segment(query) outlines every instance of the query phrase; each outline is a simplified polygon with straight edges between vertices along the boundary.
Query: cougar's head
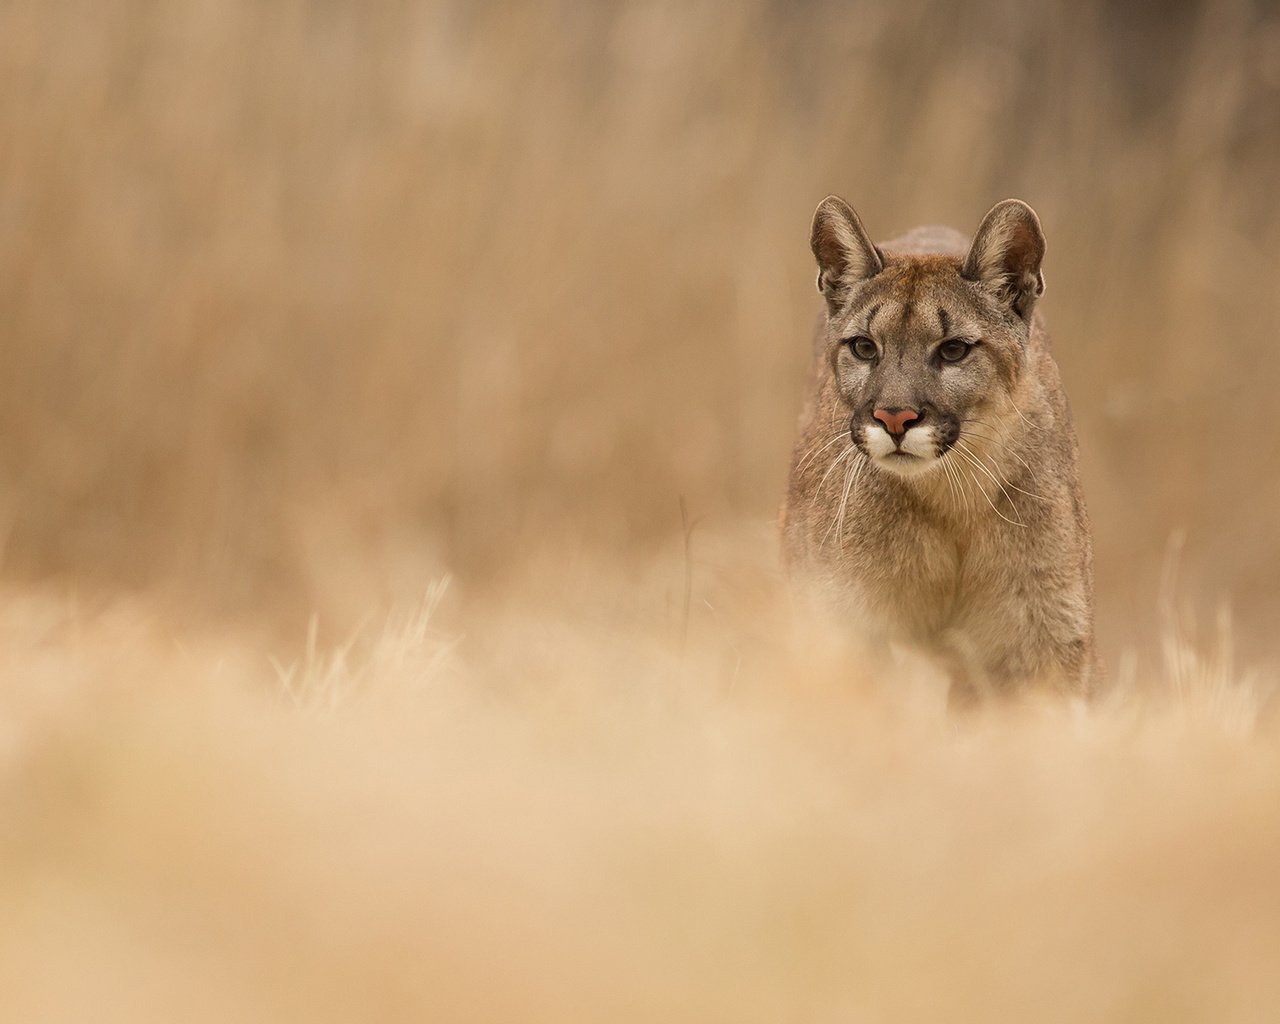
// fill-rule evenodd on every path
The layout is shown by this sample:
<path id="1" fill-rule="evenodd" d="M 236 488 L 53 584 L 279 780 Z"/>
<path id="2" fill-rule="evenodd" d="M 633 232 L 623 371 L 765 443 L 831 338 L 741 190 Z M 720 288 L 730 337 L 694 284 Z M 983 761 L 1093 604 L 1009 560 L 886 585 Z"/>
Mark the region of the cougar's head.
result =
<path id="1" fill-rule="evenodd" d="M 834 195 L 817 206 L 810 240 L 819 267 L 818 287 L 828 302 L 827 339 L 829 362 L 841 402 L 849 409 L 851 439 L 877 467 L 904 476 L 930 471 L 967 430 L 990 433 L 993 419 L 1006 416 L 1024 362 L 1034 304 L 1045 288 L 1040 270 L 1045 244 L 1038 218 L 1028 204 L 1012 199 L 997 204 L 985 217 L 966 253 L 914 255 L 882 251 L 870 240 L 854 210 Z"/>

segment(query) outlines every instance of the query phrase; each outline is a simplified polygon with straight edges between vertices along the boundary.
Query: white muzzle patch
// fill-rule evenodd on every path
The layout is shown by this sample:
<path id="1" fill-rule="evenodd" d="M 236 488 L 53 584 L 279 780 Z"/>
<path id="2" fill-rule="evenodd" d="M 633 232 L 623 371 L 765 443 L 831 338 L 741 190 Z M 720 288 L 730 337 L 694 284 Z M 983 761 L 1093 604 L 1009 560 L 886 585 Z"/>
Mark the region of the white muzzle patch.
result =
<path id="1" fill-rule="evenodd" d="M 931 424 L 907 429 L 900 445 L 896 445 L 893 438 L 883 426 L 875 424 L 863 427 L 863 442 L 872 459 L 879 467 L 904 476 L 914 475 L 934 467 L 938 461 L 938 448 L 935 428 Z"/>

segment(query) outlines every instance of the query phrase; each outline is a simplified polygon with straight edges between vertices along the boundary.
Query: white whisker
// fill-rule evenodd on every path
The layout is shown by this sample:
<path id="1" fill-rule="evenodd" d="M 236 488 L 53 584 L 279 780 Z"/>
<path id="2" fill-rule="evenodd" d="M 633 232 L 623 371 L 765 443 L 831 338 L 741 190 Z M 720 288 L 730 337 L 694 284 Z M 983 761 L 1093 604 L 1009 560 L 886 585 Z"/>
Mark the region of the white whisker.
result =
<path id="1" fill-rule="evenodd" d="M 1010 454 L 1021 463 L 1027 471 L 1033 481 L 1038 485 L 1039 481 L 1034 470 L 1008 443 L 1007 439 L 1001 435 L 994 438 L 975 432 L 969 429 L 970 424 L 989 427 L 996 431 L 997 435 L 1001 434 L 999 428 L 994 425 L 981 420 L 971 420 L 965 426 L 964 434 L 973 434 L 999 446 L 1002 453 Z"/>
<path id="2" fill-rule="evenodd" d="M 939 456 L 939 463 L 946 477 L 948 488 L 949 497 L 953 511 L 957 510 L 955 487 L 950 468 L 944 454 Z"/>
<path id="3" fill-rule="evenodd" d="M 1045 429 L 1028 420 L 1021 412 L 1017 405 L 1013 402 L 1012 395 L 1009 398 L 1010 403 L 1019 417 L 1020 417 L 1026 426 L 1036 430 L 1041 430 Z"/>
<path id="4" fill-rule="evenodd" d="M 1012 525 L 1023 527 L 1025 525 L 1020 522 L 1016 522 L 1003 515 L 991 500 L 977 479 L 972 472 L 961 464 L 957 464 L 958 467 L 964 469 L 966 476 L 973 482 L 979 493 L 984 499 L 995 514 Z"/>
<path id="5" fill-rule="evenodd" d="M 970 453 L 989 462 L 1003 484 L 1015 490 L 1036 500 L 1048 503 L 1049 499 L 1037 493 L 1025 489 L 1015 484 L 1001 471 L 998 461 L 989 451 L 976 445 L 972 446 L 963 445 Z M 1007 449 L 1000 449 L 1004 453 L 1017 455 Z M 962 443 L 957 438 L 957 444 Z M 1027 467 L 1029 472 L 1031 467 Z"/>
<path id="6" fill-rule="evenodd" d="M 977 468 L 987 475 L 997 485 L 1017 516 L 1018 510 L 1012 499 L 1001 483 L 982 462 L 957 440 L 955 450 L 966 458 Z M 1021 527 L 1025 527 L 1019 516 L 1016 522 L 1003 515 L 992 501 L 983 488 L 979 485 L 979 491 L 995 513 L 1006 521 Z"/>
<path id="7" fill-rule="evenodd" d="M 805 465 L 814 460 L 832 445 L 848 434 L 847 430 L 842 430 L 830 436 L 819 448 L 815 442 L 815 449 L 811 450 L 807 455 L 803 457 L 796 467 L 796 471 L 798 472 L 804 469 Z"/>
<path id="8" fill-rule="evenodd" d="M 842 550 L 844 546 L 844 529 L 845 515 L 852 487 L 856 486 L 865 465 L 865 460 L 853 459 L 850 463 L 850 471 L 847 475 L 838 517 L 836 533 Z"/>
<path id="9" fill-rule="evenodd" d="M 967 475 L 964 471 L 964 465 L 949 457 L 955 453 L 953 448 L 946 456 L 948 462 L 955 475 L 958 487 L 962 494 L 962 500 L 964 508 L 968 508 L 972 502 L 971 496 L 968 488 Z"/>
<path id="10" fill-rule="evenodd" d="M 815 504 L 820 496 L 827 479 L 839 464 L 852 452 L 856 451 L 856 447 L 851 440 L 848 445 L 834 458 L 831 464 L 815 489 L 811 500 L 811 504 Z"/>
<path id="11" fill-rule="evenodd" d="M 856 468 L 856 460 L 850 460 L 846 470 L 845 479 L 843 485 L 843 496 L 836 513 L 833 513 L 831 521 L 819 544 L 824 544 L 829 536 L 835 531 L 838 539 L 843 540 L 841 536 L 844 508 L 847 499 L 853 475 Z"/>

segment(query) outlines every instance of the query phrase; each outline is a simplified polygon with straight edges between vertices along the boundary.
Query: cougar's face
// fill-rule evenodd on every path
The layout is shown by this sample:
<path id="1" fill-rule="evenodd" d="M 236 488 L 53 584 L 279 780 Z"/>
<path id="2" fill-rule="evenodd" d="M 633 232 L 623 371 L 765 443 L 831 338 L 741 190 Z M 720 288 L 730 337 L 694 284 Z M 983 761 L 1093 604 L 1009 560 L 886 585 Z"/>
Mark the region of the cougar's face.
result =
<path id="1" fill-rule="evenodd" d="M 899 257 L 883 254 L 884 270 L 850 292 L 847 305 L 829 317 L 828 334 L 831 364 L 840 398 L 849 411 L 851 440 L 879 469 L 906 477 L 937 469 L 940 458 L 972 431 L 976 439 L 996 433 L 994 419 L 1007 414 L 1010 394 L 1021 364 L 1027 326 L 976 285 L 960 277 L 960 259 L 942 256 Z"/>

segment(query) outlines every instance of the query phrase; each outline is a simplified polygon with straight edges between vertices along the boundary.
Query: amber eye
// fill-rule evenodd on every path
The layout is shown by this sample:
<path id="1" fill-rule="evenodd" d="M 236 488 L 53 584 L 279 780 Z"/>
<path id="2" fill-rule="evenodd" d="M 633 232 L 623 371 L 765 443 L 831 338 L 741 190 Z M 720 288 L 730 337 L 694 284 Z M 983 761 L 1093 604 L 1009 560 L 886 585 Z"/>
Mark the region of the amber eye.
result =
<path id="1" fill-rule="evenodd" d="M 878 354 L 877 346 L 871 339 L 863 336 L 858 336 L 849 340 L 848 345 L 858 359 L 865 361 L 874 360 Z"/>
<path id="2" fill-rule="evenodd" d="M 969 352 L 971 345 L 964 340 L 952 339 L 942 343 L 937 351 L 942 361 L 951 362 L 957 362 L 963 359 Z"/>

